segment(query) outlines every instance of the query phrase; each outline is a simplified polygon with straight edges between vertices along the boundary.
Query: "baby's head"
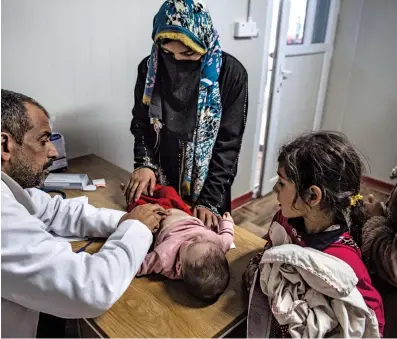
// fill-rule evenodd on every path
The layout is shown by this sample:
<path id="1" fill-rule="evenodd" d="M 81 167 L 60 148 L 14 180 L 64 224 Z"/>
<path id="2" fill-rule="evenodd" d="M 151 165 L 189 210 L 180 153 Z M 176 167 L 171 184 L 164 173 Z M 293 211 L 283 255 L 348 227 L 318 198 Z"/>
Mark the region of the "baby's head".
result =
<path id="1" fill-rule="evenodd" d="M 182 266 L 182 272 L 183 278 L 190 293 L 203 300 L 214 302 L 224 292 L 228 285 L 230 278 L 228 262 L 221 248 L 216 244 L 209 242 L 194 242 L 187 246 L 181 254 Z"/>

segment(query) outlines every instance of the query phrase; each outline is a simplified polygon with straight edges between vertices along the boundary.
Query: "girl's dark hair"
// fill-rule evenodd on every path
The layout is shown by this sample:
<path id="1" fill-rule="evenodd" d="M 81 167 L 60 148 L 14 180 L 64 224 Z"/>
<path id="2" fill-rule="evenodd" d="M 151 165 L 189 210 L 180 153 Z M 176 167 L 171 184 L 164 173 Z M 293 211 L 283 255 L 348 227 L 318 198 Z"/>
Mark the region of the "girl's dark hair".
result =
<path id="1" fill-rule="evenodd" d="M 364 165 L 354 147 L 342 133 L 322 131 L 305 134 L 300 136 L 291 142 L 281 147 L 278 159 L 279 166 L 283 168 L 289 181 L 296 185 L 296 194 L 293 203 L 294 205 L 299 197 L 306 202 L 310 196 L 309 188 L 313 185 L 318 186 L 322 192 L 321 208 L 329 210 L 332 214 L 335 223 L 347 224 L 355 241 L 361 246 L 361 230 L 366 218 L 363 200 L 358 200 L 355 206 L 351 206 L 351 197 L 360 193 L 360 180 L 364 170 Z"/>

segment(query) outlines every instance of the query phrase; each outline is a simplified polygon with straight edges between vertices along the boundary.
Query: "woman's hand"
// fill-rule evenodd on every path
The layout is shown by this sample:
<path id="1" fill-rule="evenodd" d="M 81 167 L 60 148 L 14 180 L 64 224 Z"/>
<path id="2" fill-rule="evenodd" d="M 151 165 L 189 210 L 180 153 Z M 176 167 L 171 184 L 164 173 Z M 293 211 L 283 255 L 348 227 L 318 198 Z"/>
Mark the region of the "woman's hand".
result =
<path id="1" fill-rule="evenodd" d="M 215 214 L 206 208 L 200 207 L 195 207 L 193 210 L 193 215 L 198 218 L 204 223 L 206 227 L 211 229 L 218 230 L 219 223 L 218 218 Z"/>
<path id="2" fill-rule="evenodd" d="M 128 184 L 125 190 L 124 189 L 124 194 L 126 198 L 127 206 L 132 200 L 137 201 L 140 197 L 143 192 L 144 193 L 151 196 L 153 195 L 156 183 L 156 178 L 155 174 L 153 170 L 149 168 L 141 168 L 136 170 L 132 173 Z"/>

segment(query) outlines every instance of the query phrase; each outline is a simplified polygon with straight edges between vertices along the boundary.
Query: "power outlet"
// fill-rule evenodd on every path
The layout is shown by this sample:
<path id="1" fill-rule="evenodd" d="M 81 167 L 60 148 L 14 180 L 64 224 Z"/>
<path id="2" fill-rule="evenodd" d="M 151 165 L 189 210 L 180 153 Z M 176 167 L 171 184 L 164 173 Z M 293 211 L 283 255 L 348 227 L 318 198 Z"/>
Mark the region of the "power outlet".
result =
<path id="1" fill-rule="evenodd" d="M 235 22 L 234 29 L 234 37 L 239 38 L 244 38 L 257 37 L 259 33 L 258 29 L 257 28 L 256 22 L 251 20 L 248 21 L 244 20 L 240 20 Z"/>

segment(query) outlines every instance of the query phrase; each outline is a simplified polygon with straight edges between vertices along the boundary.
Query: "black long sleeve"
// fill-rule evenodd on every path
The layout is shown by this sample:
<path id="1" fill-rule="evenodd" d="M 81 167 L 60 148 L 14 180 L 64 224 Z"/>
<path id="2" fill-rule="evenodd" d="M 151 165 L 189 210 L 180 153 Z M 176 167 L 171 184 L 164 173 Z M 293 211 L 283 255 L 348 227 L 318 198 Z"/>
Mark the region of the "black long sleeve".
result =
<path id="1" fill-rule="evenodd" d="M 223 199 L 230 199 L 230 189 L 236 175 L 239 155 L 241 147 L 243 135 L 245 129 L 248 107 L 248 76 L 246 71 L 242 65 L 235 59 L 227 54 L 228 59 L 220 79 L 223 109 L 219 132 L 214 147 L 210 163 L 208 175 L 198 201 L 198 204 L 208 208 L 218 213 L 223 213 L 225 204 Z"/>
<path id="2" fill-rule="evenodd" d="M 134 155 L 135 169 L 142 167 L 147 167 L 156 171 L 158 170 L 158 166 L 154 156 L 154 152 L 155 136 L 153 135 L 154 131 L 150 127 L 150 121 L 148 113 L 148 108 L 142 101 L 147 70 L 147 62 L 148 58 L 145 58 L 138 67 L 138 74 L 134 94 L 134 106 L 132 112 L 133 118 L 131 122 L 130 130 L 135 139 L 134 150 Z"/>

